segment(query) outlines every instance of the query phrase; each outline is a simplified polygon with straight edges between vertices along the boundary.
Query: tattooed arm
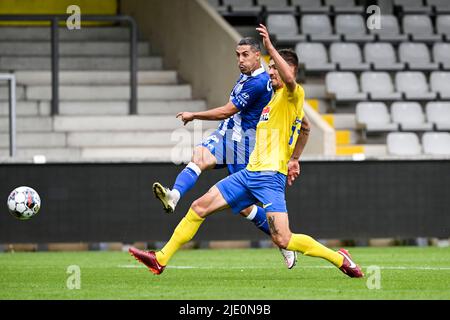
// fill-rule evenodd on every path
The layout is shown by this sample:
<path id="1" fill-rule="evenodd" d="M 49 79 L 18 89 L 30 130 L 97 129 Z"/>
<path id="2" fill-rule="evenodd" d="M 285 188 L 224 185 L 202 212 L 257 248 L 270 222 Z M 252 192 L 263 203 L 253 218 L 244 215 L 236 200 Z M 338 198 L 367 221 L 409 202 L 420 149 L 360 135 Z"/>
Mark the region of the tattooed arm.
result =
<path id="1" fill-rule="evenodd" d="M 288 185 L 291 186 L 294 181 L 300 174 L 300 169 L 299 158 L 305 147 L 309 137 L 310 129 L 310 124 L 305 115 L 303 119 L 299 136 L 296 143 L 295 147 L 288 164 Z"/>

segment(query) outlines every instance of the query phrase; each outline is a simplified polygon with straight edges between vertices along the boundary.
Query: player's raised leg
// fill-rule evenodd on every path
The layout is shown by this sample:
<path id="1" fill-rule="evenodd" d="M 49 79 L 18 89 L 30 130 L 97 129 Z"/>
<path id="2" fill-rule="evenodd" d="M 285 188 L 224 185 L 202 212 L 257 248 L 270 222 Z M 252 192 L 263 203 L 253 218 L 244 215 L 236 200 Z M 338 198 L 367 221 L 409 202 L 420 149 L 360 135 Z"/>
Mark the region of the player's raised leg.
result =
<path id="1" fill-rule="evenodd" d="M 208 215 L 228 207 L 227 203 L 216 186 L 213 186 L 205 195 L 193 202 L 188 212 L 175 229 L 173 235 L 163 248 L 157 252 L 151 251 L 147 252 L 134 248 L 130 248 L 129 252 L 137 259 L 148 267 L 154 274 L 158 274 L 162 273 L 170 258 L 177 252 L 180 247 L 191 240 L 197 232 L 200 226 Z"/>
<path id="2" fill-rule="evenodd" d="M 337 252 L 330 249 L 321 244 L 308 235 L 300 234 L 295 234 L 290 231 L 288 217 L 287 213 L 281 212 L 268 212 L 267 217 L 273 241 L 281 248 L 285 248 L 289 250 L 294 250 L 308 256 L 319 257 L 327 260 L 332 263 L 343 272 L 350 277 L 363 277 L 364 275 L 360 267 L 354 262 L 349 254 L 345 249 L 341 249 Z"/>
<path id="3" fill-rule="evenodd" d="M 197 146 L 194 150 L 191 160 L 188 164 L 178 175 L 171 190 L 158 182 L 153 183 L 153 192 L 156 198 L 160 200 L 166 213 L 173 213 L 178 202 L 196 183 L 202 171 L 213 168 L 216 164 L 216 158 L 205 146 Z"/>
<path id="4" fill-rule="evenodd" d="M 245 217 L 249 220 L 253 222 L 256 227 L 268 235 L 271 236 L 265 210 L 262 207 L 255 205 L 247 208 L 241 211 L 240 214 Z M 294 251 L 287 250 L 283 248 L 280 248 L 280 251 L 283 257 L 285 263 L 288 269 L 292 269 L 296 265 L 297 259 L 297 253 Z"/>

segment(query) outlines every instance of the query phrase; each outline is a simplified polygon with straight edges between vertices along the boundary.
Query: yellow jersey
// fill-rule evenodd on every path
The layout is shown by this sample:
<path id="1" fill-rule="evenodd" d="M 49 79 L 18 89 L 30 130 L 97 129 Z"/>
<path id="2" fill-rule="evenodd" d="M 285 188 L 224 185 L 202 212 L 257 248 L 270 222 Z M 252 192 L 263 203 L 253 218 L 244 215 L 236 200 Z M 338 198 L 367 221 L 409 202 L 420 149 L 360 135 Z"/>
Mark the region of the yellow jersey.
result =
<path id="1" fill-rule="evenodd" d="M 250 156 L 249 162 L 247 166 L 247 170 L 252 171 L 277 171 L 287 176 L 287 165 L 293 151 L 300 132 L 301 123 L 304 116 L 303 104 L 305 95 L 302 87 L 297 84 L 296 88 L 293 92 L 289 92 L 286 85 L 276 91 L 270 102 L 263 110 L 257 125 L 255 146 L 253 151 Z"/>

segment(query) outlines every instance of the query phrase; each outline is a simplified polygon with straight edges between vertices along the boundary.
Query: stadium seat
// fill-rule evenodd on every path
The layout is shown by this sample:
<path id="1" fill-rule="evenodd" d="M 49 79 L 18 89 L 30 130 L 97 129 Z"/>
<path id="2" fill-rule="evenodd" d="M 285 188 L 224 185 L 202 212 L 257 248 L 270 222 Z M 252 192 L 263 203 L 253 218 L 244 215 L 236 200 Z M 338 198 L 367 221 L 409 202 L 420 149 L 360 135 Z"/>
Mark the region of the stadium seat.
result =
<path id="1" fill-rule="evenodd" d="M 367 100 L 367 93 L 360 92 L 357 79 L 354 73 L 350 72 L 328 72 L 325 79 L 327 93 L 333 95 L 339 101 L 350 101 Z"/>
<path id="2" fill-rule="evenodd" d="M 376 38 L 373 34 L 367 34 L 366 31 L 367 29 L 365 21 L 361 15 L 355 14 L 343 14 L 341 15 L 337 15 L 335 21 L 335 28 L 337 34 L 343 34 L 346 41 L 363 42 L 372 41 Z"/>
<path id="3" fill-rule="evenodd" d="M 387 72 L 363 72 L 361 75 L 361 88 L 363 92 L 368 93 L 371 100 L 399 100 L 402 98 L 402 94 L 399 92 L 395 92 L 391 77 Z"/>
<path id="4" fill-rule="evenodd" d="M 387 135 L 387 147 L 388 153 L 392 155 L 405 156 L 412 156 L 421 154 L 421 147 L 418 136 L 414 133 L 398 132 L 392 132 Z"/>
<path id="5" fill-rule="evenodd" d="M 301 25 L 302 33 L 308 35 L 312 41 L 331 42 L 340 41 L 341 37 L 339 36 L 341 35 L 333 34 L 332 26 L 328 15 L 311 14 L 307 14 L 302 16 L 301 21 Z"/>
<path id="6" fill-rule="evenodd" d="M 391 106 L 391 114 L 393 122 L 400 124 L 400 129 L 404 131 L 429 131 L 433 130 L 433 124 L 426 121 L 421 105 L 417 102 L 394 102 Z"/>
<path id="7" fill-rule="evenodd" d="M 227 6 L 221 5 L 219 1 L 220 0 L 208 0 L 208 2 L 215 10 L 221 14 L 227 12 L 228 10 Z"/>
<path id="8" fill-rule="evenodd" d="M 434 34 L 433 27 L 430 17 L 426 15 L 405 15 L 403 18 L 403 32 L 406 34 L 410 34 L 413 40 L 413 41 L 430 42 L 434 42 L 442 40 L 442 36 L 438 34 Z"/>
<path id="9" fill-rule="evenodd" d="M 450 72 L 432 72 L 430 76 L 430 86 L 432 91 L 435 92 L 439 93 L 439 95 L 441 99 L 450 100 Z"/>
<path id="10" fill-rule="evenodd" d="M 394 0 L 394 4 L 395 6 L 399 6 L 403 12 L 408 13 L 430 13 L 432 8 L 429 6 L 424 6 L 423 1 L 421 0 Z"/>
<path id="11" fill-rule="evenodd" d="M 306 71 L 321 72 L 328 71 L 332 71 L 336 69 L 336 64 L 328 62 L 327 51 L 325 47 L 322 43 L 298 43 L 295 48 L 295 50 L 300 59 L 300 64 Z"/>
<path id="12" fill-rule="evenodd" d="M 436 25 L 437 33 L 443 35 L 447 41 L 450 41 L 450 15 L 438 15 L 436 21 Z"/>
<path id="13" fill-rule="evenodd" d="M 435 124 L 437 130 L 450 131 L 450 102 L 429 102 L 426 106 L 426 113 L 428 121 Z"/>
<path id="14" fill-rule="evenodd" d="M 400 33 L 400 29 L 397 17 L 393 15 L 383 14 L 380 18 L 381 25 L 381 29 L 371 29 L 370 32 L 377 35 L 379 41 L 394 42 L 400 42 L 408 40 L 408 35 Z"/>
<path id="15" fill-rule="evenodd" d="M 397 62 L 396 55 L 395 51 L 391 43 L 385 43 L 377 42 L 375 43 L 366 43 L 364 46 L 364 51 L 365 61 L 373 64 L 375 70 L 397 71 L 402 70 L 406 67 L 404 63 Z"/>
<path id="16" fill-rule="evenodd" d="M 436 98 L 437 94 L 434 92 L 430 92 L 428 86 L 425 76 L 422 72 L 398 72 L 395 76 L 395 83 L 397 91 L 405 94 L 406 99 L 411 100 L 432 100 Z"/>
<path id="17" fill-rule="evenodd" d="M 441 64 L 442 68 L 446 70 L 450 70 L 450 43 L 435 43 L 432 48 L 433 56 L 434 61 Z"/>
<path id="18" fill-rule="evenodd" d="M 325 4 L 331 7 L 333 7 L 334 12 L 339 13 L 362 13 L 365 7 L 361 6 L 356 6 L 354 0 L 325 0 Z"/>
<path id="19" fill-rule="evenodd" d="M 362 62 L 362 57 L 359 46 L 354 43 L 332 43 L 330 46 L 330 56 L 331 62 L 336 63 L 339 70 L 343 70 L 362 71 L 370 69 L 370 64 Z"/>
<path id="20" fill-rule="evenodd" d="M 306 39 L 305 35 L 301 35 L 298 31 L 298 27 L 295 16 L 291 14 L 270 14 L 267 18 L 267 26 L 269 31 L 270 29 L 271 34 L 275 35 L 278 44 L 288 44 L 293 45 L 298 42 L 303 41 Z"/>
<path id="21" fill-rule="evenodd" d="M 411 70 L 426 70 L 424 71 L 439 70 L 439 64 L 435 62 L 431 62 L 429 51 L 427 47 L 424 43 L 418 43 L 404 42 L 399 45 L 398 53 L 400 61 L 406 63 L 407 68 Z"/>
<path id="22" fill-rule="evenodd" d="M 260 6 L 264 6 L 267 12 L 270 13 L 293 13 L 297 12 L 295 6 L 289 6 L 287 0 L 259 0 L 257 1 Z"/>
<path id="23" fill-rule="evenodd" d="M 322 1 L 312 0 L 291 0 L 293 6 L 298 6 L 299 9 L 301 13 L 328 13 L 329 11 L 329 7 L 327 6 L 323 6 L 321 2 Z"/>
<path id="24" fill-rule="evenodd" d="M 253 1 L 254 0 L 223 0 L 223 5 L 232 7 L 231 8 L 231 12 L 241 14 L 258 15 L 261 11 L 261 7 L 257 6 L 254 6 Z"/>
<path id="25" fill-rule="evenodd" d="M 356 105 L 356 120 L 358 128 L 364 128 L 368 132 L 381 132 L 398 131 L 398 124 L 392 122 L 387 108 L 385 104 L 381 102 L 361 102 Z"/>
<path id="26" fill-rule="evenodd" d="M 422 141 L 423 149 L 425 154 L 434 155 L 450 155 L 450 133 L 446 132 L 426 132 L 422 137 Z"/>
<path id="27" fill-rule="evenodd" d="M 443 13 L 450 13 L 450 2 L 447 0 L 426 0 L 428 5 L 428 6 L 432 6 L 436 12 Z"/>

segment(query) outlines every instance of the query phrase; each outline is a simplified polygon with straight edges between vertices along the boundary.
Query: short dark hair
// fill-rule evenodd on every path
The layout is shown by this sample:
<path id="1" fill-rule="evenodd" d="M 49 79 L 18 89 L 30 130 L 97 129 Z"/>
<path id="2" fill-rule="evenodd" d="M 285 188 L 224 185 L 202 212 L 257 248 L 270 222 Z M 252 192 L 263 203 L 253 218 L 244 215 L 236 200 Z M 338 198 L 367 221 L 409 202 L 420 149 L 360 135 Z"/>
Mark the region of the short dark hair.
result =
<path id="1" fill-rule="evenodd" d="M 299 61 L 298 57 L 295 51 L 291 49 L 281 49 L 278 51 L 281 56 L 289 65 L 294 66 L 298 69 Z"/>
<path id="2" fill-rule="evenodd" d="M 238 44 L 240 46 L 244 45 L 248 45 L 255 51 L 261 52 L 260 42 L 255 39 L 251 37 L 246 37 L 242 39 L 241 39 Z"/>

